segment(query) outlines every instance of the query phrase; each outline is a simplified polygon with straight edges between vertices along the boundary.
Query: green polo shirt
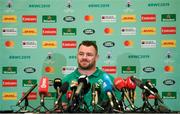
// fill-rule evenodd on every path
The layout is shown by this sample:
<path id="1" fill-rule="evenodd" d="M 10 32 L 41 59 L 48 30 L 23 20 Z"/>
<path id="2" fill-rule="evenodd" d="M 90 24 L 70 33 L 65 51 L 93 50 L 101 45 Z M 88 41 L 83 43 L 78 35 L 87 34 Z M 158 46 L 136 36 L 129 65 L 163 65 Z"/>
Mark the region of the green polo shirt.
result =
<path id="1" fill-rule="evenodd" d="M 103 101 L 107 101 L 108 99 L 108 97 L 104 91 L 103 88 L 102 83 L 103 85 L 104 74 L 105 74 L 109 75 L 107 73 L 101 70 L 97 67 L 96 66 L 96 70 L 92 75 L 88 76 L 89 81 L 91 84 L 92 87 L 93 82 L 94 83 L 98 83 L 101 87 L 101 93 L 98 99 L 98 104 L 102 104 Z M 75 70 L 75 71 L 70 74 L 64 77 L 66 78 L 62 79 L 64 84 L 64 82 L 69 82 L 70 85 L 72 80 L 78 81 L 79 76 L 83 75 L 78 71 L 78 69 Z M 91 88 L 90 89 L 87 94 L 84 95 L 84 99 L 87 104 L 90 111 L 92 111 L 92 93 Z M 115 90 L 115 92 L 114 92 L 118 100 L 122 99 L 121 98 L 121 93 L 119 91 Z M 112 82 L 114 81 L 114 79 L 110 74 L 109 76 Z M 63 98 L 63 101 L 67 102 L 67 98 L 66 100 L 64 96 Z M 70 90 L 70 86 L 69 89 L 67 90 Z"/>

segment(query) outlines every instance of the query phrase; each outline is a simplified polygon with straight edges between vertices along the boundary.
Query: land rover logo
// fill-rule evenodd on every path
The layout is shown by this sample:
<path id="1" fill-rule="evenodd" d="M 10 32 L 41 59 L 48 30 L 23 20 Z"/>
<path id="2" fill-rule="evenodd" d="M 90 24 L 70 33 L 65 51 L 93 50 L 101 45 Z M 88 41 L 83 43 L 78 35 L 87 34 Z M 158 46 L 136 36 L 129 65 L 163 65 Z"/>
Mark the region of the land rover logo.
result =
<path id="1" fill-rule="evenodd" d="M 153 67 L 144 67 L 143 70 L 144 72 L 149 73 L 156 71 L 155 70 L 155 68 Z"/>
<path id="2" fill-rule="evenodd" d="M 62 19 L 67 22 L 71 22 L 75 21 L 75 17 L 71 16 L 67 16 Z"/>
<path id="3" fill-rule="evenodd" d="M 29 73 L 33 73 L 37 70 L 36 69 L 32 67 L 28 67 L 24 69 L 24 72 Z"/>
<path id="4" fill-rule="evenodd" d="M 167 79 L 163 81 L 163 84 L 166 85 L 171 86 L 169 85 L 174 85 L 175 83 L 175 81 L 171 79 Z"/>
<path id="5" fill-rule="evenodd" d="M 83 33 L 89 35 L 96 33 L 95 32 L 95 30 L 93 29 L 87 29 L 83 30 Z"/>
<path id="6" fill-rule="evenodd" d="M 111 41 L 107 41 L 103 43 L 103 46 L 108 47 L 114 47 L 115 45 L 115 43 Z"/>

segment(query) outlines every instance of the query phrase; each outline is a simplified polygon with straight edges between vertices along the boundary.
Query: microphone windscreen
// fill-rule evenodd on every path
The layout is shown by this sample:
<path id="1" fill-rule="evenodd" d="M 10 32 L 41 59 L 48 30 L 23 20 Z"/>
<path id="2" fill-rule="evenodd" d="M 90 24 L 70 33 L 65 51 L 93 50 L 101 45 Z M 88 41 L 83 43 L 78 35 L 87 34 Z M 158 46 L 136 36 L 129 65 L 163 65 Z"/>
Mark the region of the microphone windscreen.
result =
<path id="1" fill-rule="evenodd" d="M 39 93 L 48 93 L 49 83 L 49 81 L 48 77 L 44 76 L 42 77 L 41 78 L 39 84 L 39 88 L 38 89 Z"/>
<path id="2" fill-rule="evenodd" d="M 103 80 L 109 81 L 110 84 L 113 85 L 112 80 L 111 82 L 110 76 L 106 73 L 104 73 L 103 76 L 104 79 Z"/>
<path id="3" fill-rule="evenodd" d="M 104 79 L 103 86 L 103 90 L 107 93 L 108 92 L 112 92 L 113 89 L 111 83 L 109 81 L 105 80 Z"/>
<path id="4" fill-rule="evenodd" d="M 114 84 L 117 89 L 120 90 L 125 87 L 125 81 L 122 79 L 124 78 L 118 77 L 114 79 Z"/>
<path id="5" fill-rule="evenodd" d="M 78 82 L 74 80 L 72 80 L 70 86 L 71 91 L 72 90 L 76 90 L 78 85 Z"/>
<path id="6" fill-rule="evenodd" d="M 69 91 L 67 91 L 66 95 L 66 99 L 70 100 L 73 93 L 70 89 Z"/>
<path id="7" fill-rule="evenodd" d="M 60 89 L 63 94 L 67 92 L 69 85 L 69 83 L 68 82 L 64 82 L 62 86 L 61 85 L 61 89 Z"/>
<path id="8" fill-rule="evenodd" d="M 56 90 L 57 88 L 58 86 L 60 88 L 62 84 L 62 80 L 59 78 L 55 78 L 54 81 L 53 85 Z"/>
<path id="9" fill-rule="evenodd" d="M 131 77 L 127 77 L 125 83 L 125 87 L 129 89 L 135 89 L 136 88 L 136 84 L 131 80 Z"/>

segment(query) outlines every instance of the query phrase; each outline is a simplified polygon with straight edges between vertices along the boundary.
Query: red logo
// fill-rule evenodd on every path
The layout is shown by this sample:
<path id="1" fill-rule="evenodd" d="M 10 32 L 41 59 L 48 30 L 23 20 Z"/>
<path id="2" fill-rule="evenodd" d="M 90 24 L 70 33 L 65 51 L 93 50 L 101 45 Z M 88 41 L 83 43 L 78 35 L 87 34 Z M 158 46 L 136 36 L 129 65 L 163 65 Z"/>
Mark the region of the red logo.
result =
<path id="1" fill-rule="evenodd" d="M 110 74 L 115 74 L 116 72 L 116 66 L 102 66 L 102 70 Z"/>
<path id="2" fill-rule="evenodd" d="M 176 27 L 162 27 L 161 29 L 161 33 L 164 34 L 176 34 Z"/>
<path id="3" fill-rule="evenodd" d="M 27 99 L 28 97 L 28 100 L 36 100 L 37 98 L 37 93 L 36 92 L 32 92 L 28 95 Z M 22 96 L 24 96 L 25 92 L 24 93 L 23 91 Z"/>
<path id="4" fill-rule="evenodd" d="M 155 22 L 156 20 L 156 15 L 154 14 L 145 14 L 141 15 L 141 21 L 144 22 Z"/>
<path id="5" fill-rule="evenodd" d="M 37 16 L 33 15 L 26 15 L 22 16 L 22 22 L 29 23 L 27 22 L 32 23 L 36 23 L 37 21 Z"/>
<path id="6" fill-rule="evenodd" d="M 55 28 L 43 28 L 42 33 L 42 35 L 56 35 L 57 33 L 57 29 Z"/>
<path id="7" fill-rule="evenodd" d="M 76 41 L 62 41 L 62 48 L 76 48 Z"/>
<path id="8" fill-rule="evenodd" d="M 17 80 L 3 80 L 2 83 L 3 81 L 2 86 L 5 87 L 16 87 L 17 85 Z"/>

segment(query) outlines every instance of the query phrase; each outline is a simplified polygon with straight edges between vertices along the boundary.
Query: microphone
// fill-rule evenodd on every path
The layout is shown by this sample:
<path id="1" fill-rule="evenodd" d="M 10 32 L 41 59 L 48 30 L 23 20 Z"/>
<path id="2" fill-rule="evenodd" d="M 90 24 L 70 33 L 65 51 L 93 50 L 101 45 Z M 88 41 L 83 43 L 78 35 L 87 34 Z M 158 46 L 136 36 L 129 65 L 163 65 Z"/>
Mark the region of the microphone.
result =
<path id="1" fill-rule="evenodd" d="M 73 93 L 72 90 L 68 90 L 66 94 L 66 98 L 69 102 Z"/>
<path id="2" fill-rule="evenodd" d="M 96 83 L 93 83 L 92 88 L 92 104 L 93 106 L 97 104 L 98 102 L 98 96 L 100 93 L 100 85 Z"/>
<path id="3" fill-rule="evenodd" d="M 57 100 L 56 99 L 55 104 L 56 106 L 59 102 L 63 94 L 65 94 L 67 92 L 69 85 L 69 83 L 68 82 L 64 82 L 60 89 Z"/>
<path id="4" fill-rule="evenodd" d="M 76 91 L 78 86 L 78 82 L 74 80 L 72 80 L 70 86 L 70 88 L 72 92 L 71 96 L 69 100 L 70 104 L 71 104 L 74 97 L 75 91 Z"/>
<path id="5" fill-rule="evenodd" d="M 38 90 L 40 95 L 40 100 L 41 98 L 40 103 L 43 104 L 44 104 L 44 96 L 48 93 L 49 83 L 48 84 L 49 80 L 48 82 L 48 77 L 44 76 L 42 77 L 41 77 Z"/>
<path id="6" fill-rule="evenodd" d="M 77 96 L 83 91 L 83 94 L 85 94 L 89 91 L 90 87 L 90 84 L 87 76 L 85 75 L 81 75 L 78 80 L 78 84 L 79 84 L 75 92 L 76 97 Z"/>
<path id="7" fill-rule="evenodd" d="M 125 86 L 128 90 L 130 99 L 132 102 L 133 104 L 134 102 L 134 93 L 135 95 L 136 84 L 132 81 L 130 77 L 127 77 L 125 81 Z"/>
<path id="8" fill-rule="evenodd" d="M 120 77 L 118 77 L 114 79 L 114 84 L 115 86 L 118 90 L 123 92 L 130 105 L 133 110 L 135 110 L 135 106 L 134 105 L 130 99 L 126 91 L 125 86 L 125 81 Z"/>
<path id="9" fill-rule="evenodd" d="M 37 85 L 38 84 L 35 84 L 25 93 L 17 103 L 16 106 L 20 105 L 20 104 L 23 100 L 27 99 L 27 98 L 32 91 L 34 90 Z"/>
<path id="10" fill-rule="evenodd" d="M 62 84 L 61 82 L 63 81 L 59 78 L 55 78 L 54 81 L 53 85 L 56 90 L 57 94 L 57 96 L 60 95 L 60 88 Z"/>

